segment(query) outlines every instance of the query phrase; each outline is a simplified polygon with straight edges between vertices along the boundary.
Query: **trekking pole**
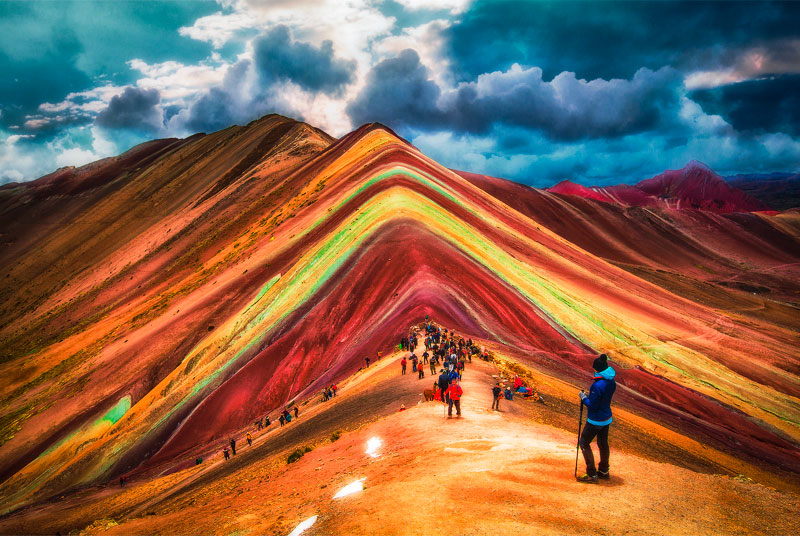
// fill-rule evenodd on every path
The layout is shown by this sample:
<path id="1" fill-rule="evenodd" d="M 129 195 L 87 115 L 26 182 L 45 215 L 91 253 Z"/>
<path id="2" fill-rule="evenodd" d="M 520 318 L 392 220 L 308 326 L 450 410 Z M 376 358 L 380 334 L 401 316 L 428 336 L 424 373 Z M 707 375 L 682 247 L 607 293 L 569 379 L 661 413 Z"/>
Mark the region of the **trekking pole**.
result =
<path id="1" fill-rule="evenodd" d="M 580 402 L 580 414 L 579 419 L 578 438 L 576 448 L 575 473 L 574 474 L 575 478 L 577 478 L 578 459 L 580 447 L 580 441 L 582 425 L 582 417 L 584 404 L 582 399 Z"/>

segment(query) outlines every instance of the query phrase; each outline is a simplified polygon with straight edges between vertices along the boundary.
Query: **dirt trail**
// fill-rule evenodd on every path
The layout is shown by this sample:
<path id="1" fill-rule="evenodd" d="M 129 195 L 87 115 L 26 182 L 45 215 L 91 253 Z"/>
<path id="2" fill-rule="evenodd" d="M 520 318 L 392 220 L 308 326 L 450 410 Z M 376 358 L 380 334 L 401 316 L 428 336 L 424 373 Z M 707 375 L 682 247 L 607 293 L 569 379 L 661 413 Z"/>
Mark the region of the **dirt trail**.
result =
<path id="1" fill-rule="evenodd" d="M 445 419 L 441 403 L 416 403 L 422 390 L 433 384 L 427 369 L 424 381 L 411 373 L 400 377 L 398 356 L 390 356 L 344 383 L 334 402 L 307 404 L 298 423 L 260 435 L 251 452 L 244 450 L 235 462 L 204 470 L 203 475 L 177 477 L 172 486 L 147 496 L 147 507 L 126 515 L 95 524 L 84 534 L 289 534 L 301 521 L 316 515 L 316 523 L 303 534 L 479 535 L 531 531 L 541 534 L 789 534 L 796 526 L 799 497 L 747 481 L 697 473 L 669 464 L 650 461 L 619 450 L 620 439 L 612 429 L 611 481 L 587 486 L 574 482 L 575 434 L 530 420 L 530 400 L 501 401 L 501 412 L 489 410 L 496 366 L 477 360 L 468 366 L 464 379 L 463 418 Z M 293 464 L 285 465 L 285 445 L 304 445 L 312 436 L 325 437 L 331 427 L 355 426 L 367 422 L 334 442 L 318 439 L 316 448 Z M 362 478 L 365 490 L 342 499 L 333 499 L 335 492 Z M 366 453 L 369 439 L 382 441 L 375 458 Z M 125 491 L 145 500 L 146 485 Z M 93 519 L 104 517 L 98 508 Z M 397 412 L 402 402 L 409 410 Z"/>

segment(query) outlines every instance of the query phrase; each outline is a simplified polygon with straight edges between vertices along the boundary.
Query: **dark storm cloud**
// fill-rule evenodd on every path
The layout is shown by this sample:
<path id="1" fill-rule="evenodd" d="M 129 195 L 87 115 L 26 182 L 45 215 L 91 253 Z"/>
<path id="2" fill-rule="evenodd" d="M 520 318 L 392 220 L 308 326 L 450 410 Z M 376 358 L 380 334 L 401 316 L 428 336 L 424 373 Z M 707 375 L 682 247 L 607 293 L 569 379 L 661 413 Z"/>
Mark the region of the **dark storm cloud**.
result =
<path id="1" fill-rule="evenodd" d="M 347 105 L 347 112 L 355 125 L 376 121 L 398 128 L 407 127 L 432 127 L 440 123 L 444 118 L 435 105 L 440 94 L 440 89 L 436 83 L 429 79 L 428 71 L 420 62 L 416 51 L 408 49 L 401 52 L 398 57 L 384 60 L 374 66 L 367 76 L 366 86 L 356 98 Z"/>
<path id="2" fill-rule="evenodd" d="M 795 37 L 800 26 L 800 2 L 605 2 L 563 1 L 557 2 L 483 1 L 475 4 L 446 33 L 447 46 L 456 76 L 461 80 L 471 80 L 483 73 L 506 69 L 514 63 L 542 67 L 546 79 L 565 71 L 575 72 L 580 78 L 630 78 L 641 66 L 655 70 L 666 65 L 689 70 L 727 61 L 728 50 L 788 37 Z"/>
<path id="3" fill-rule="evenodd" d="M 306 43 L 292 40 L 288 27 L 282 25 L 274 28 L 262 36 L 254 40 L 254 62 L 257 70 L 262 78 L 269 83 L 276 80 L 289 80 L 310 91 L 332 94 L 340 93 L 344 86 L 352 81 L 356 65 L 355 61 L 335 58 L 331 41 L 327 40 L 318 48 Z"/>
<path id="4" fill-rule="evenodd" d="M 752 131 L 756 133 L 771 132 L 781 132 L 794 136 L 800 136 L 800 75 L 785 75 L 741 82 L 710 89 L 697 90 L 691 93 L 690 97 L 701 105 L 705 113 L 720 115 L 738 131 Z"/>
<path id="5" fill-rule="evenodd" d="M 252 117 L 247 115 L 242 103 L 233 94 L 238 86 L 242 85 L 251 65 L 249 60 L 241 60 L 232 66 L 225 75 L 222 85 L 212 88 L 207 91 L 186 110 L 176 115 L 174 119 L 184 124 L 190 132 L 212 132 L 232 125 L 245 119 L 249 120 L 255 118 L 256 110 L 251 110 Z"/>
<path id="6" fill-rule="evenodd" d="M 109 129 L 126 129 L 144 131 L 158 131 L 163 125 L 162 114 L 158 107 L 161 97 L 157 89 L 144 89 L 132 87 L 127 87 L 122 94 L 112 97 L 107 108 L 100 112 L 96 118 L 96 124 Z"/>
<path id="7" fill-rule="evenodd" d="M 0 3 L 0 127 L 19 126 L 23 132 L 26 117 L 37 114 L 40 104 L 61 102 L 69 93 L 82 91 L 100 85 L 95 77 L 121 85 L 132 84 L 135 79 L 126 62 L 133 58 L 154 62 L 170 60 L 197 61 L 209 54 L 210 45 L 178 35 L 178 28 L 192 22 L 199 16 L 212 13 L 219 8 L 214 1 L 156 3 L 152 2 L 110 2 L 98 0 L 46 2 L 25 2 L 9 0 Z M 75 118 L 52 122 L 58 129 L 76 123 Z"/>
<path id="8" fill-rule="evenodd" d="M 377 120 L 397 129 L 444 130 L 474 134 L 486 134 L 496 125 L 519 127 L 539 131 L 554 140 L 574 140 L 588 138 L 617 137 L 672 125 L 679 111 L 681 79 L 677 72 L 667 67 L 654 72 L 643 68 L 636 72 L 631 80 L 580 80 L 572 73 L 561 73 L 550 81 L 545 81 L 539 68 L 524 69 L 517 67 L 505 72 L 495 72 L 482 75 L 475 81 L 460 84 L 457 89 L 443 94 L 437 84 L 428 78 L 428 71 L 420 62 L 416 51 L 404 50 L 399 57 L 381 62 L 368 74 L 366 87 L 348 107 L 348 113 L 355 124 Z"/>

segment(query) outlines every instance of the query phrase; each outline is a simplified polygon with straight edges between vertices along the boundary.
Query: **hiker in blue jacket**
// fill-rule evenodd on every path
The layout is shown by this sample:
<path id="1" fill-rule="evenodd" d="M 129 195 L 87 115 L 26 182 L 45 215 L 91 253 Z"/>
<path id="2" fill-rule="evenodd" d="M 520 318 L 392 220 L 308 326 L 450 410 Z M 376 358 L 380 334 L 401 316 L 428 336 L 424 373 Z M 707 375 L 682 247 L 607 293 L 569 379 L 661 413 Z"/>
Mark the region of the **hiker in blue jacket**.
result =
<path id="1" fill-rule="evenodd" d="M 586 466 L 586 473 L 576 479 L 580 482 L 587 483 L 598 483 L 598 478 L 609 479 L 609 448 L 608 439 L 609 427 L 613 420 L 610 406 L 612 398 L 616 388 L 615 378 L 616 372 L 607 364 L 607 354 L 602 354 L 593 362 L 594 378 L 588 397 L 584 391 L 580 392 L 581 402 L 588 407 L 587 423 L 580 437 L 580 447 L 583 454 Z M 600 455 L 600 460 L 596 470 L 590 443 L 597 437 L 597 443 Z"/>

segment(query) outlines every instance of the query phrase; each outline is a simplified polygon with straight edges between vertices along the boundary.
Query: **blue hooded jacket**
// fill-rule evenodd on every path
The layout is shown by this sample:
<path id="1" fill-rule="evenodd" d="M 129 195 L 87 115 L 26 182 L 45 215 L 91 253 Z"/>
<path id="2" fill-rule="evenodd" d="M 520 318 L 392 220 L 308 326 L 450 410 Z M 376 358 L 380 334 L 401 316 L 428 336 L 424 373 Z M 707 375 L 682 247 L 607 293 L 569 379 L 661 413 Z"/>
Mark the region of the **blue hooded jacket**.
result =
<path id="1" fill-rule="evenodd" d="M 612 414 L 610 406 L 612 398 L 616 388 L 616 384 L 614 380 L 616 373 L 610 366 L 601 372 L 595 372 L 595 380 L 590 389 L 589 395 L 581 401 L 588 407 L 588 415 L 587 422 L 596 426 L 605 426 L 609 424 L 613 421 Z"/>

